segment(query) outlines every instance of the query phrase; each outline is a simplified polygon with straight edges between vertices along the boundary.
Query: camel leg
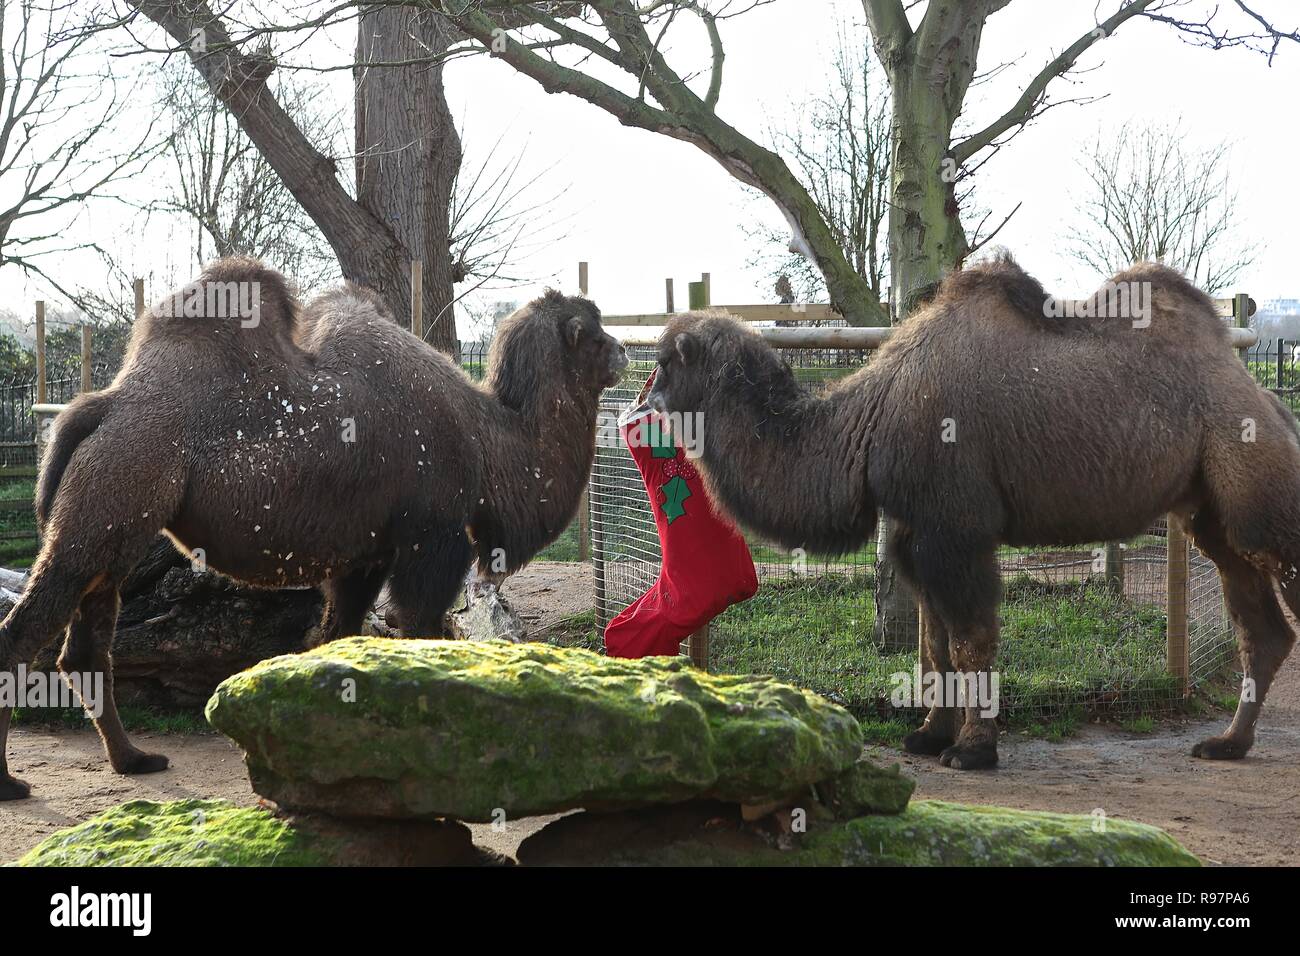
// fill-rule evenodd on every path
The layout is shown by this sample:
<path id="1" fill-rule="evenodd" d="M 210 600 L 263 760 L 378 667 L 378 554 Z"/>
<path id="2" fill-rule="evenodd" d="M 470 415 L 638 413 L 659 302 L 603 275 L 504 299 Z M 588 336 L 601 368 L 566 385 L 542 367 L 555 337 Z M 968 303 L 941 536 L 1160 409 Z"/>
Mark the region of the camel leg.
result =
<path id="1" fill-rule="evenodd" d="M 57 665 L 64 675 L 78 674 L 82 684 L 83 707 L 99 710 L 92 717 L 112 767 L 118 774 L 144 774 L 164 770 L 169 766 L 167 756 L 141 751 L 131 743 L 116 707 L 111 651 L 120 605 L 117 584 L 105 581 L 86 593 L 71 624 Z M 86 699 L 84 687 L 93 676 L 102 675 L 102 688 L 95 688 L 99 696 L 92 701 Z"/>
<path id="2" fill-rule="evenodd" d="M 1191 529 L 1196 545 L 1218 566 L 1224 597 L 1237 634 L 1243 673 L 1242 691 L 1232 723 L 1226 732 L 1200 742 L 1193 747 L 1192 755 L 1208 759 L 1241 759 L 1254 743 L 1255 729 L 1265 698 L 1277 671 L 1288 655 L 1296 639 L 1278 603 L 1270 574 L 1231 547 L 1224 526 L 1209 507 L 1195 514 Z M 1280 590 L 1294 614 L 1300 610 L 1293 578 L 1280 584 Z"/>
<path id="3" fill-rule="evenodd" d="M 50 573 L 49 563 L 39 559 L 22 596 L 0 625 L 0 679 L 13 681 L 16 690 L 18 665 L 26 665 L 68 625 L 85 592 L 94 580 L 58 573 Z M 12 706 L 0 705 L 0 801 L 26 798 L 30 793 L 30 787 L 10 774 L 7 762 L 7 735 L 12 716 Z"/>
<path id="4" fill-rule="evenodd" d="M 949 653 L 949 637 L 946 627 L 927 601 L 912 562 L 913 539 L 910 530 L 901 524 L 895 524 L 887 545 L 891 559 L 901 576 L 919 597 L 920 649 L 920 668 L 923 685 L 929 675 L 936 675 L 940 682 L 952 669 Z M 958 725 L 958 710 L 940 697 L 931 708 L 922 726 L 904 737 L 903 750 L 919 755 L 936 756 L 954 743 Z"/>
<path id="5" fill-rule="evenodd" d="M 946 629 L 949 640 L 950 666 L 957 679 L 944 685 L 945 697 L 957 685 L 969 690 L 993 687 L 991 676 L 999 637 L 998 605 L 1000 601 L 1001 583 L 992 542 L 938 532 L 914 533 L 912 563 L 927 604 Z M 954 742 L 939 753 L 940 764 L 964 770 L 992 767 L 998 763 L 996 718 L 975 695 L 967 693 L 964 700 L 943 700 L 944 705 L 962 707 L 966 713 Z"/>
<path id="6" fill-rule="evenodd" d="M 342 637 L 360 634 L 366 613 L 374 604 L 391 569 L 388 562 L 381 565 L 355 569 L 338 578 L 323 583 L 321 588 L 326 598 L 326 604 L 320 627 L 321 636 L 318 644 L 328 643 Z"/>
<path id="7" fill-rule="evenodd" d="M 424 637 L 443 636 L 446 632 L 446 616 L 463 584 L 472 559 L 472 549 L 463 526 L 433 533 L 415 546 L 405 546 L 395 560 L 389 582 L 389 591 L 396 609 L 402 635 L 406 637 Z"/>
<path id="8" fill-rule="evenodd" d="M 959 725 L 959 709 L 941 697 L 930 709 L 921 727 L 904 737 L 903 748 L 908 753 L 937 757 L 954 743 Z M 953 671 L 949 647 L 949 633 L 941 620 L 922 598 L 920 610 L 921 646 L 921 672 L 924 689 L 926 679 L 938 681 L 940 687 L 945 686 L 945 677 Z"/>

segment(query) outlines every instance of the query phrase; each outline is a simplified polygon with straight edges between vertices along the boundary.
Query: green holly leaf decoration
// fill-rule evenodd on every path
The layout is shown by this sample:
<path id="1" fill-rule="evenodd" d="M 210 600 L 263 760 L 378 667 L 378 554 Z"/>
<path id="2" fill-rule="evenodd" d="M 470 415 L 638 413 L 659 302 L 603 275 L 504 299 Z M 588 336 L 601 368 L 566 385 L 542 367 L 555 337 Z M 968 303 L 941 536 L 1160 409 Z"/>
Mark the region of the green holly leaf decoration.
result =
<path id="1" fill-rule="evenodd" d="M 675 458 L 678 453 L 670 431 L 661 427 L 659 419 L 651 419 L 648 423 L 648 443 L 652 450 L 652 458 Z"/>
<path id="2" fill-rule="evenodd" d="M 677 476 L 661 486 L 660 490 L 665 499 L 661 504 L 661 508 L 669 524 L 678 518 L 686 514 L 684 507 L 684 501 L 692 495 L 687 484 L 681 477 Z"/>

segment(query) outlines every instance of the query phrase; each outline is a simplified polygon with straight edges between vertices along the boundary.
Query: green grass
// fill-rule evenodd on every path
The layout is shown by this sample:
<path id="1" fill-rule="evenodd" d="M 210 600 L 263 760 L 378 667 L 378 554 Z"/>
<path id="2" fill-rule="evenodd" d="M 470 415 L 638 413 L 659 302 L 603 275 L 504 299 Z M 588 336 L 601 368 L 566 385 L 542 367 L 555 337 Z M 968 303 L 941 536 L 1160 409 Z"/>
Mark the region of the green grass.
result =
<path id="1" fill-rule="evenodd" d="M 599 652 L 603 651 L 603 635 L 597 624 L 595 609 L 564 619 L 537 635 L 548 644 L 561 647 L 578 647 Z"/>
<path id="2" fill-rule="evenodd" d="M 186 734 L 215 733 L 200 711 L 164 711 L 157 708 L 127 705 L 118 707 L 124 726 L 131 732 Z M 61 727 L 75 729 L 89 728 L 94 725 L 81 708 L 72 707 L 68 708 L 15 709 L 13 719 L 15 725 L 34 727 Z"/>
<path id="3" fill-rule="evenodd" d="M 865 717 L 860 721 L 866 743 L 897 749 L 901 749 L 903 737 L 921 725 L 923 714 L 918 711 L 900 711 L 900 716 L 887 718 Z"/>
<path id="4" fill-rule="evenodd" d="M 560 534 L 558 538 L 534 557 L 533 562 L 575 562 L 579 560 L 579 523 L 576 517 L 572 523 Z"/>
<path id="5" fill-rule="evenodd" d="M 1135 605 L 1096 585 L 1061 585 L 1049 587 L 1028 582 L 1013 582 L 1007 589 L 998 660 L 1003 715 L 1069 715 L 1069 720 L 1042 728 L 1043 735 L 1059 735 L 1084 715 L 1129 716 L 1158 708 L 1174 709 L 1177 683 L 1165 670 L 1165 620 L 1159 607 Z M 766 583 L 754 599 L 732 608 L 715 621 L 711 632 L 712 667 L 721 672 L 768 673 L 823 694 L 864 718 L 890 719 L 899 716 L 890 703 L 895 674 L 915 671 L 915 650 L 883 651 L 872 640 L 874 609 L 870 576 L 825 576 Z"/>
<path id="6" fill-rule="evenodd" d="M 1121 728 L 1130 733 L 1137 734 L 1150 734 L 1154 732 L 1157 726 L 1154 718 L 1147 716 L 1141 716 L 1126 720 L 1121 722 Z"/>
<path id="7" fill-rule="evenodd" d="M 34 513 L 30 510 L 16 511 L 0 510 L 0 566 L 16 569 L 29 567 L 38 551 Z M 0 471 L 0 500 L 31 502 L 34 496 L 35 479 L 31 468 Z M 10 477 L 16 473 L 18 477 Z"/>
<path id="8" fill-rule="evenodd" d="M 1058 743 L 1076 735 L 1085 718 L 1082 707 L 1070 706 L 1058 713 L 1041 717 L 1023 716 L 1009 720 L 1009 728 L 1020 733 Z"/>

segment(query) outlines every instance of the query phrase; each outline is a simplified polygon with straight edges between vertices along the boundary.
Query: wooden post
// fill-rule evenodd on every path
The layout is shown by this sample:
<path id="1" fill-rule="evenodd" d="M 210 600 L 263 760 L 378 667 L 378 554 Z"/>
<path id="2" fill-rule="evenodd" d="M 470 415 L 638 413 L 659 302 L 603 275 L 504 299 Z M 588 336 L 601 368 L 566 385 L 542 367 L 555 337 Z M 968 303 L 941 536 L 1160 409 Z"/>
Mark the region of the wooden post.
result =
<path id="1" fill-rule="evenodd" d="M 1124 579 L 1125 575 L 1124 562 L 1124 551 L 1119 542 L 1108 542 L 1105 547 L 1104 556 L 1104 580 L 1107 588 L 1116 594 L 1122 596 L 1124 592 Z"/>
<path id="2" fill-rule="evenodd" d="M 37 300 L 36 305 L 36 313 L 35 322 L 37 375 L 36 404 L 43 404 L 47 402 L 46 345 L 45 336 L 45 304 L 44 300 Z"/>
<path id="3" fill-rule="evenodd" d="M 578 512 L 579 527 L 578 532 L 578 561 L 583 564 L 590 559 L 591 545 L 591 520 L 589 487 L 584 489 L 580 497 Z M 580 260 L 579 265 L 578 283 L 580 292 L 584 297 L 588 295 L 589 281 L 588 263 Z"/>
<path id="4" fill-rule="evenodd" d="M 666 299 L 666 313 L 672 315 L 675 311 L 674 292 L 673 279 L 670 277 L 665 279 Z"/>
<path id="5" fill-rule="evenodd" d="M 1181 693 L 1185 698 L 1189 691 L 1190 668 L 1188 630 L 1188 597 L 1189 551 L 1188 540 L 1180 520 L 1171 514 L 1167 518 L 1167 671 L 1178 679 Z"/>
<path id="6" fill-rule="evenodd" d="M 709 661 L 709 633 L 710 627 L 707 623 L 687 638 L 687 655 L 693 665 L 707 672 Z M 707 309 L 710 304 L 710 277 L 708 273 L 703 273 L 700 281 L 688 283 L 689 309 Z"/>
<path id="7" fill-rule="evenodd" d="M 1239 328 L 1249 328 L 1250 298 L 1248 294 L 1240 293 L 1233 296 L 1233 310 L 1234 324 Z M 1242 348 L 1239 353 L 1243 361 L 1249 365 L 1249 350 Z"/>
<path id="8" fill-rule="evenodd" d="M 416 260 L 410 263 L 411 277 L 411 333 L 422 341 L 424 340 L 424 328 L 422 308 L 422 261 Z"/>
<path id="9" fill-rule="evenodd" d="M 80 327 L 81 339 L 81 393 L 93 391 L 92 360 L 92 351 L 91 328 L 89 324 L 83 322 Z"/>
<path id="10" fill-rule="evenodd" d="M 688 655 L 692 665 L 704 671 L 708 671 L 709 663 L 709 636 L 710 624 L 706 623 L 702 627 L 687 638 Z"/>
<path id="11" fill-rule="evenodd" d="M 702 280 L 688 283 L 688 308 L 692 310 L 704 309 L 708 307 L 710 302 L 708 277 L 706 273 Z"/>
<path id="12" fill-rule="evenodd" d="M 134 305 L 134 314 L 137 319 L 142 316 L 145 310 L 144 299 L 144 280 L 140 278 L 133 279 Z"/>

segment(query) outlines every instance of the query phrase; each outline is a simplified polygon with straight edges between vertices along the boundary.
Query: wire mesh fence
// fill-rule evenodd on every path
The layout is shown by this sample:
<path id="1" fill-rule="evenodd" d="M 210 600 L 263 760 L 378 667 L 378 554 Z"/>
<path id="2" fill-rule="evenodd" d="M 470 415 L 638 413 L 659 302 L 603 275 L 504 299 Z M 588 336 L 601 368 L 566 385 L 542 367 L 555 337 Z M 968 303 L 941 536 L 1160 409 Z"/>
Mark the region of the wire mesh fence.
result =
<path id="1" fill-rule="evenodd" d="M 1065 548 L 1002 548 L 998 555 L 1004 583 L 999 666 L 1001 705 L 1006 714 L 1032 716 L 1074 710 L 1118 716 L 1172 711 L 1182 697 L 1182 679 L 1170 671 L 1167 655 L 1167 531 L 1162 520 L 1142 536 L 1109 549 L 1102 543 Z M 752 537 L 748 538 L 761 586 L 756 596 L 715 618 L 709 632 L 709 668 L 720 672 L 767 673 L 817 691 L 863 716 L 893 717 L 891 698 L 902 676 L 915 673 L 916 647 L 882 647 L 874 638 L 876 545 L 870 541 L 854 553 L 832 557 L 792 554 Z M 631 455 L 620 441 L 599 442 L 590 488 L 598 622 L 601 626 L 653 584 L 659 570 L 660 547 L 647 494 Z M 1187 602 L 1190 682 L 1203 683 L 1232 659 L 1233 641 L 1215 567 L 1192 549 Z M 803 387 L 816 391 L 864 366 L 872 354 L 861 349 L 781 349 Z M 632 346 L 625 379 L 603 396 L 603 412 L 613 417 L 635 400 L 654 365 L 654 349 Z"/>

